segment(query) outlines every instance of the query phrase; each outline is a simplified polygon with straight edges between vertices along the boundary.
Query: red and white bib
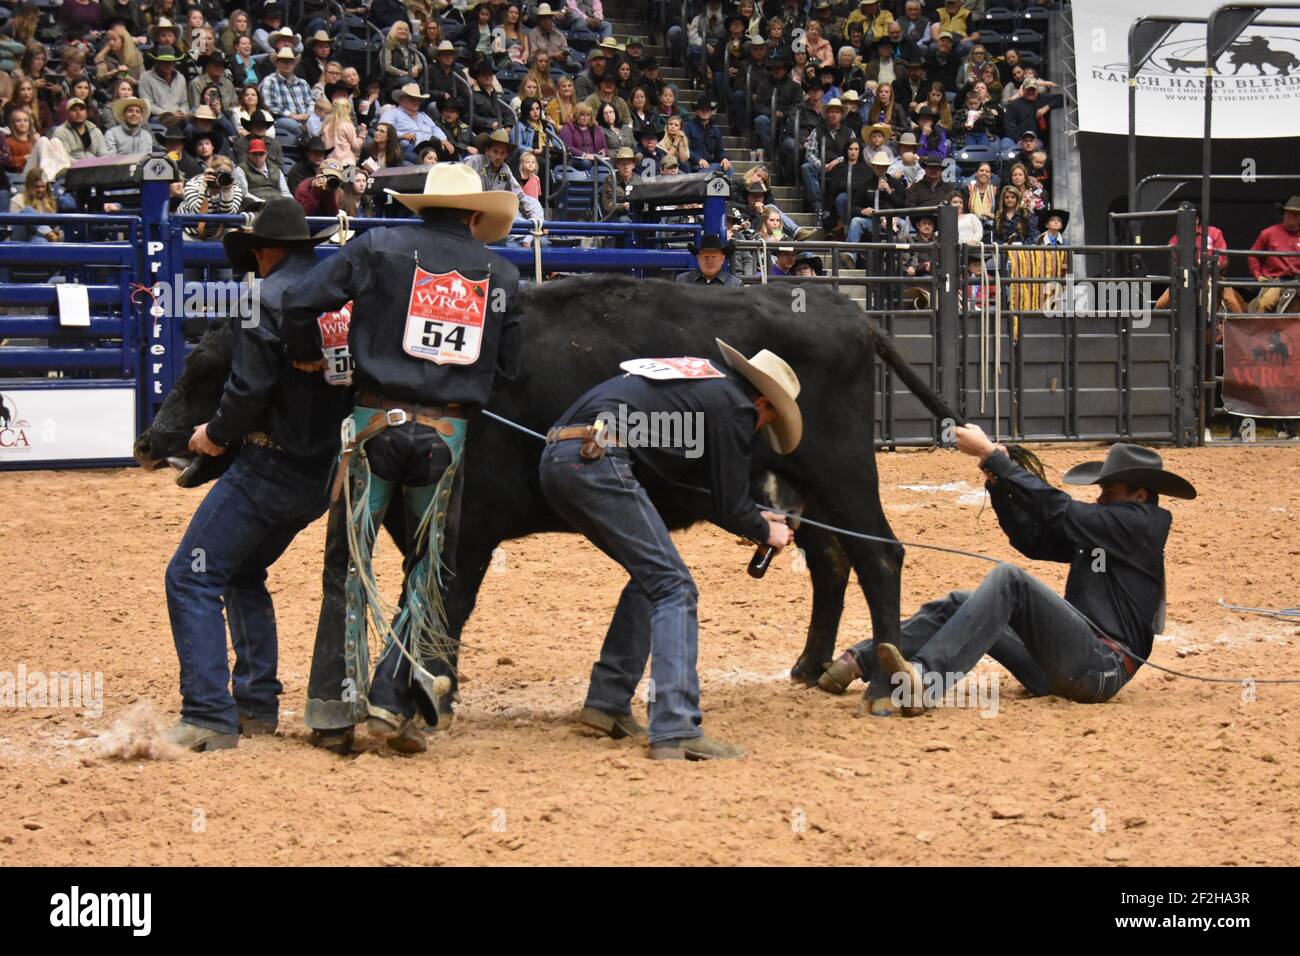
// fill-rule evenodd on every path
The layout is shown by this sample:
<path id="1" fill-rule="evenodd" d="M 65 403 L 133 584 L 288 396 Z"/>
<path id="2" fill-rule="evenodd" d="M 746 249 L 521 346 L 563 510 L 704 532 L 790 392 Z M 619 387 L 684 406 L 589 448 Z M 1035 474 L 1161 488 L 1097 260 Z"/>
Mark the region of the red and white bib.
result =
<path id="1" fill-rule="evenodd" d="M 413 357 L 439 364 L 471 365 L 479 359 L 488 300 L 489 283 L 488 279 L 472 280 L 455 271 L 439 274 L 428 273 L 417 265 L 411 289 L 403 341 L 404 352 Z"/>
<path id="2" fill-rule="evenodd" d="M 620 368 L 629 373 L 657 381 L 672 380 L 694 380 L 726 377 L 724 373 L 715 368 L 708 359 L 691 357 L 678 357 L 674 358 L 645 358 L 626 361 L 620 364 Z"/>
<path id="3" fill-rule="evenodd" d="M 350 300 L 339 310 L 325 313 L 317 318 L 321 334 L 322 350 L 326 363 L 323 373 L 328 385 L 347 386 L 351 384 L 354 363 L 349 349 L 348 338 L 353 304 Z"/>

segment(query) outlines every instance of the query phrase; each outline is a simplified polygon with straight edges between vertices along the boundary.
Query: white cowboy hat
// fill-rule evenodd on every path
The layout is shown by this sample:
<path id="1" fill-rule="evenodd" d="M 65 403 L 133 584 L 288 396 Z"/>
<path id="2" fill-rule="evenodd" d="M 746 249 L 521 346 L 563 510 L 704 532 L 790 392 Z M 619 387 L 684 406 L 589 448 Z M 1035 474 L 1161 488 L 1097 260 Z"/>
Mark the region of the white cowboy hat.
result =
<path id="1" fill-rule="evenodd" d="M 780 454 L 791 454 L 801 441 L 803 426 L 801 412 L 797 403 L 800 387 L 798 379 L 791 367 L 777 355 L 765 349 L 747 359 L 737 350 L 720 339 L 714 339 L 729 367 L 740 374 L 770 401 L 777 414 L 776 420 L 763 428 L 763 433 L 770 446 Z"/>
<path id="2" fill-rule="evenodd" d="M 485 243 L 498 241 L 508 234 L 518 210 L 518 198 L 510 191 L 484 191 L 481 178 L 473 169 L 462 163 L 439 163 L 429 169 L 422 192 L 413 194 L 399 193 L 389 188 L 383 191 L 416 213 L 425 208 L 446 208 L 480 212 L 484 215 L 474 230 L 474 238 Z"/>
<path id="3" fill-rule="evenodd" d="M 110 109 L 119 124 L 123 123 L 123 116 L 125 109 L 131 106 L 137 106 L 141 108 L 144 117 L 147 119 L 150 113 L 151 109 L 150 105 L 147 100 L 137 97 L 127 97 L 119 100 L 115 100 L 110 103 Z"/>
<path id="4" fill-rule="evenodd" d="M 421 101 L 429 99 L 429 94 L 423 94 L 416 82 L 410 82 L 393 91 L 391 97 L 394 103 L 399 103 L 403 97 L 409 97 Z"/>

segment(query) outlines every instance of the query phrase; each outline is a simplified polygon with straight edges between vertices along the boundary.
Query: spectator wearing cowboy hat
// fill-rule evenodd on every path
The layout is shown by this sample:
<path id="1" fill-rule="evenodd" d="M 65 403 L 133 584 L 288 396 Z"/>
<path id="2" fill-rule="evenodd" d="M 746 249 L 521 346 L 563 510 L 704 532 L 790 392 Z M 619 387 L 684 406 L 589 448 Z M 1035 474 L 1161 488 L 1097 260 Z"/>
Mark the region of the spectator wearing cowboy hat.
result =
<path id="1" fill-rule="evenodd" d="M 151 104 L 151 119 L 166 125 L 176 122 L 185 122 L 189 117 L 189 104 L 185 79 L 176 68 L 182 59 L 173 46 L 159 46 L 147 55 L 153 66 L 141 75 L 137 90 L 140 96 Z"/>
<path id="2" fill-rule="evenodd" d="M 717 103 L 709 96 L 703 93 L 694 106 L 694 117 L 686 123 L 684 131 L 689 141 L 691 159 L 696 165 L 698 171 L 706 169 L 720 169 L 724 172 L 730 173 L 731 163 L 724 150 L 720 131 L 712 120 Z"/>
<path id="3" fill-rule="evenodd" d="M 636 154 L 632 149 L 624 147 L 615 151 L 612 157 L 616 175 L 606 178 L 602 186 L 600 202 L 602 221 L 611 222 L 630 222 L 630 207 L 628 203 L 628 197 L 633 187 L 642 181 L 636 170 L 637 158 Z"/>
<path id="4" fill-rule="evenodd" d="M 203 95 L 208 86 L 215 86 L 219 91 L 222 103 L 232 109 L 238 101 L 236 90 L 227 70 L 228 63 L 226 55 L 218 49 L 207 52 L 198 58 L 198 64 L 202 71 L 188 84 L 188 98 L 191 109 L 197 108 L 203 101 Z"/>
<path id="5" fill-rule="evenodd" d="M 526 218 L 540 220 L 545 218 L 544 211 L 537 199 L 525 193 L 507 162 L 516 149 L 509 134 L 502 128 L 491 132 L 480 134 L 476 144 L 477 154 L 466 157 L 463 163 L 479 175 L 483 190 L 489 192 L 511 192 L 518 199 L 518 209 Z"/>
<path id="6" fill-rule="evenodd" d="M 1300 253 L 1300 196 L 1292 196 L 1279 207 L 1282 214 L 1281 221 L 1262 230 L 1250 248 L 1257 254 L 1248 257 L 1247 264 L 1256 282 L 1295 282 L 1300 276 L 1300 257 L 1271 255 L 1267 253 Z M 1275 284 L 1259 290 L 1257 297 L 1251 304 L 1251 311 L 1270 312 L 1277 310 L 1284 286 Z"/>
<path id="7" fill-rule="evenodd" d="M 345 444 L 327 530 L 322 605 L 304 715 L 315 744 L 341 752 L 350 748 L 353 726 L 370 718 L 370 730 L 386 738 L 391 749 L 410 754 L 427 748 L 416 721 L 432 727 L 451 717 L 445 662 L 436 662 L 449 640 L 441 613 L 443 575 L 437 569 L 454 556 L 442 546 L 458 535 L 457 474 L 466 438 L 466 421 L 484 406 L 498 377 L 515 375 L 520 344 L 517 268 L 485 245 L 507 237 L 518 205 L 510 193 L 484 190 L 481 178 L 466 164 L 441 163 L 430 167 L 420 192 L 387 194 L 420 217 L 409 224 L 365 231 L 317 266 L 286 295 L 283 308 L 288 356 L 302 368 L 320 367 L 325 362 L 319 316 L 352 303 L 350 342 L 357 405 L 351 414 L 353 440 Z M 404 507 L 428 533 L 415 536 L 405 559 L 401 593 L 414 596 L 400 622 L 380 627 L 387 639 L 371 680 L 365 669 L 366 618 L 379 609 L 366 595 L 376 593 L 372 558 L 376 531 L 397 487 L 403 487 Z M 417 302 L 412 290 L 428 291 L 428 307 Z"/>
<path id="8" fill-rule="evenodd" d="M 277 138 L 286 143 L 292 143 L 304 132 L 305 126 L 314 109 L 314 103 L 308 83 L 294 72 L 298 58 L 288 46 L 278 49 L 273 57 L 275 70 L 262 81 L 259 91 L 265 108 L 275 117 L 275 126 Z"/>
<path id="9" fill-rule="evenodd" d="M 190 122 L 187 127 L 187 131 L 191 136 L 208 135 L 212 138 L 215 153 L 228 156 L 232 155 L 228 142 L 226 132 L 221 126 L 223 117 L 219 117 L 212 109 L 205 105 L 201 105 L 192 113 Z"/>
<path id="10" fill-rule="evenodd" d="M 333 387 L 322 373 L 309 375 L 292 369 L 284 354 L 282 305 L 285 292 L 310 272 L 316 262 L 312 248 L 335 232 L 336 225 L 312 235 L 302 210 L 290 199 L 276 198 L 266 204 L 248 229 L 227 232 L 222 241 L 228 258 L 241 275 L 252 270 L 259 276 L 257 321 L 233 322 L 233 362 L 215 415 L 194 430 L 189 447 L 198 454 L 235 459 L 200 504 L 167 568 L 165 579 L 169 617 L 180 664 L 182 701 L 180 721 L 166 733 L 169 742 L 194 751 L 235 748 L 241 735 L 273 734 L 277 728 L 280 685 L 274 608 L 265 572 L 284 552 L 298 532 L 317 519 L 328 507 L 328 479 L 339 449 L 339 423 L 350 407 L 348 388 Z M 233 697 L 223 607 L 227 610 L 236 661 Z M 201 566 L 193 560 L 199 552 L 206 557 Z"/>
<path id="11" fill-rule="evenodd" d="M 279 3 L 271 2 L 262 6 L 258 19 L 258 26 L 251 34 L 256 53 L 269 55 L 275 52 L 271 40 L 271 35 L 282 28 L 284 15 L 283 7 Z"/>
<path id="12" fill-rule="evenodd" d="M 555 13 L 549 3 L 539 3 L 534 13 L 536 24 L 527 34 L 528 43 L 531 53 L 545 52 L 549 55 L 551 63 L 559 66 L 571 74 L 581 69 L 582 64 L 580 57 L 573 55 L 566 37 L 555 25 Z"/>
<path id="13" fill-rule="evenodd" d="M 392 96 L 394 103 L 385 107 L 381 113 L 379 122 L 391 125 L 396 131 L 404 158 L 411 163 L 417 162 L 416 148 L 420 143 L 432 139 L 446 144 L 446 136 L 434 120 L 422 108 L 429 95 L 422 92 L 417 83 L 409 82 L 393 92 Z M 448 158 L 454 155 L 454 147 L 448 142 L 445 147 L 439 147 Z"/>
<path id="14" fill-rule="evenodd" d="M 232 143 L 233 158 L 240 163 L 247 151 L 249 140 L 256 138 L 264 140 L 266 147 L 269 161 L 278 166 L 283 166 L 283 152 L 282 148 L 271 132 L 274 122 L 274 117 L 264 109 L 257 109 L 239 121 L 244 131 Z"/>
<path id="15" fill-rule="evenodd" d="M 300 141 L 301 157 L 289 170 L 286 176 L 288 186 L 291 193 L 296 194 L 297 188 L 303 181 L 314 178 L 320 166 L 328 156 L 329 148 L 320 136 L 312 136 Z"/>
<path id="16" fill-rule="evenodd" d="M 648 737 L 650 759 L 726 759 L 742 756 L 740 749 L 702 733 L 697 670 L 697 588 L 638 475 L 709 486 L 715 506 L 713 520 L 725 530 L 780 551 L 794 539 L 783 519 L 756 506 L 749 492 L 751 457 L 760 437 L 779 455 L 793 453 L 802 436 L 798 378 L 784 359 L 765 349 L 748 359 L 718 339 L 722 362 L 688 358 L 671 367 L 670 376 L 683 364 L 690 370 L 671 377 L 621 373 L 579 396 L 550 431 L 540 466 L 541 488 L 549 503 L 566 521 L 622 566 L 629 576 L 595 665 L 579 721 L 612 737 Z M 641 442 L 619 430 L 632 413 L 654 421 L 689 420 L 701 423 L 698 444 Z M 649 704 L 649 730 L 632 716 L 632 698 L 649 659 L 655 692 Z"/>
<path id="17" fill-rule="evenodd" d="M 496 72 L 490 60 L 485 59 L 477 63 L 473 72 L 474 80 L 471 99 L 473 120 L 472 127 L 476 133 L 490 132 L 496 129 L 513 125 L 514 121 L 513 115 L 503 103 L 499 86 L 496 80 Z"/>
<path id="18" fill-rule="evenodd" d="M 328 32 L 323 29 L 317 29 L 307 40 L 307 45 L 310 52 L 302 57 L 297 68 L 297 74 L 307 81 L 310 86 L 315 86 L 319 83 L 327 65 L 330 61 L 333 41 Z"/>
<path id="19" fill-rule="evenodd" d="M 824 276 L 824 265 L 820 256 L 810 251 L 800 253 L 795 259 L 792 266 L 791 274 L 798 277 Z"/>
<path id="20" fill-rule="evenodd" d="M 944 160 L 937 156 L 931 155 L 922 159 L 923 177 L 906 189 L 904 207 L 936 206 L 947 202 L 956 191 L 955 186 L 944 179 Z"/>
<path id="21" fill-rule="evenodd" d="M 1172 514 L 1159 505 L 1160 496 L 1194 500 L 1197 492 L 1188 481 L 1165 469 L 1160 454 L 1140 446 L 1117 442 L 1102 461 L 1086 462 L 1064 473 L 1066 484 L 1101 486 L 1095 504 L 1079 501 L 1022 468 L 974 424 L 956 428 L 957 450 L 978 460 L 997 517 L 1012 546 L 1031 559 L 1070 565 L 1063 598 L 1021 568 L 1005 562 L 994 568 L 974 591 L 958 591 L 926 604 L 902 626 L 899 645 L 859 643 L 834 662 L 819 682 L 823 689 L 840 693 L 859 675 L 871 678 L 867 696 L 873 716 L 922 714 L 987 653 L 1008 669 L 1032 695 L 1056 695 L 1081 703 L 1102 703 L 1114 697 L 1151 653 L 1155 633 L 1164 625 L 1164 551 L 1172 523 Z"/>
<path id="22" fill-rule="evenodd" d="M 820 218 L 823 211 L 823 175 L 829 176 L 842 164 L 847 144 L 855 137 L 852 131 L 843 121 L 845 109 L 840 99 L 833 99 L 823 106 L 823 122 L 809 138 L 802 171 L 806 193 L 812 212 Z"/>
<path id="23" fill-rule="evenodd" d="M 723 271 L 723 267 L 735 250 L 731 242 L 724 243 L 716 233 L 703 234 L 695 250 L 697 268 L 678 274 L 674 281 L 678 283 L 738 287 L 742 285 L 741 280 L 732 273 Z"/>
<path id="24" fill-rule="evenodd" d="M 146 122 L 150 109 L 148 102 L 140 97 L 126 97 L 113 101 L 110 105 L 116 124 L 105 133 L 106 153 L 118 155 L 129 155 L 152 152 L 154 147 L 153 135 Z"/>

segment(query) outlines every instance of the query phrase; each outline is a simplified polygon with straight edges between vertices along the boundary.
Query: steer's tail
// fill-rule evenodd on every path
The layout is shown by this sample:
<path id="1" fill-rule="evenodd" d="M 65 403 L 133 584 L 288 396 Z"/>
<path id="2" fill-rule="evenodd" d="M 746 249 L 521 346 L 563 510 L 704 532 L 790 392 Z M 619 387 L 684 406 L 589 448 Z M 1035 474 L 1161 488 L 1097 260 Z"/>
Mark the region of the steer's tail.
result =
<path id="1" fill-rule="evenodd" d="M 954 424 L 964 424 L 965 420 L 949 407 L 946 403 L 905 360 L 899 353 L 891 337 L 873 321 L 868 317 L 867 322 L 869 334 L 879 357 L 887 364 L 917 398 L 941 420 L 948 419 Z"/>
<path id="2" fill-rule="evenodd" d="M 899 353 L 891 337 L 873 321 L 867 318 L 868 331 L 877 353 L 918 399 L 942 421 L 949 421 L 956 425 L 965 423 L 965 419 L 957 414 L 924 380 L 906 361 Z M 1007 443 L 1006 448 L 1011 459 L 1041 480 L 1046 481 L 1045 468 L 1040 459 L 1025 446 Z"/>

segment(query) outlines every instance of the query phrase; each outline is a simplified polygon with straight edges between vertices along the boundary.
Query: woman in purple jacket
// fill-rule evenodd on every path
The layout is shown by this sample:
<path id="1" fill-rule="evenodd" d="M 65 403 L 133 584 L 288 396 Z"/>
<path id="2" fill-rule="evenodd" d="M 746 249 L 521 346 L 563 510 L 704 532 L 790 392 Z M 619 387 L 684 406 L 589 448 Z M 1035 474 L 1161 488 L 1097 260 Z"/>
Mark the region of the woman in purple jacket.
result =
<path id="1" fill-rule="evenodd" d="M 607 145 L 603 132 L 594 124 L 594 113 L 591 107 L 585 103 L 581 103 L 575 109 L 573 119 L 561 128 L 560 137 L 569 152 L 568 164 L 572 169 L 583 171 L 593 168 L 595 157 L 607 155 Z"/>

